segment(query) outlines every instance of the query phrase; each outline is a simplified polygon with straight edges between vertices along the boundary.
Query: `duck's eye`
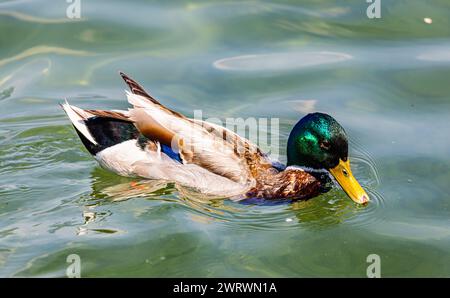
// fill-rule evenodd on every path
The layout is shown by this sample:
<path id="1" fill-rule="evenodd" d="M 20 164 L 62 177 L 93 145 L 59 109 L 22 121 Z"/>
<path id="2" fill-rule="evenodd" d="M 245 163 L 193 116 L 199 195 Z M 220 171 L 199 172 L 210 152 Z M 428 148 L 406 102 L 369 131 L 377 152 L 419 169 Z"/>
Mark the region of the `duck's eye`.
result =
<path id="1" fill-rule="evenodd" d="M 320 143 L 320 147 L 326 150 L 329 150 L 330 148 L 330 143 L 328 141 L 324 141 Z"/>
<path id="2" fill-rule="evenodd" d="M 346 169 L 343 169 L 342 172 L 345 177 L 348 177 L 348 173 Z"/>

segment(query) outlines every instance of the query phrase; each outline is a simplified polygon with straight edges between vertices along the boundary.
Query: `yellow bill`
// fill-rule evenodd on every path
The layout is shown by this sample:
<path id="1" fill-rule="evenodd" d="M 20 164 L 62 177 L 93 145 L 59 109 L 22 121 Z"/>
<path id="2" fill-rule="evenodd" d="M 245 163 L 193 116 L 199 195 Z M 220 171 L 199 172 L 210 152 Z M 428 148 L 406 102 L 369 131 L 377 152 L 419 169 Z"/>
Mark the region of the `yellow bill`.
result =
<path id="1" fill-rule="evenodd" d="M 369 198 L 367 194 L 363 189 L 358 182 L 354 177 L 351 171 L 349 159 L 347 161 L 339 160 L 339 164 L 335 167 L 328 170 L 334 177 L 343 189 L 351 199 L 355 202 L 360 204 L 364 204 L 368 202 Z"/>

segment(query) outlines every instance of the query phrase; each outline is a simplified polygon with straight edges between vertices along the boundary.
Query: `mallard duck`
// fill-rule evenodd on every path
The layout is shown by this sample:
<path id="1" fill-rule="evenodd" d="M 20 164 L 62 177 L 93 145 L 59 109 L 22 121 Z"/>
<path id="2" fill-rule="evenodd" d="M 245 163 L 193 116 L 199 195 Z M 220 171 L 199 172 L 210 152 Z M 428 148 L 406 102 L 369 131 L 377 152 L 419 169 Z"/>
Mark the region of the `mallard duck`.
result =
<path id="1" fill-rule="evenodd" d="M 131 91 L 126 91 L 128 102 L 134 107 L 127 110 L 94 110 L 82 109 L 65 102 L 62 107 L 71 121 L 83 144 L 103 168 L 123 176 L 138 177 L 174 182 L 185 187 L 192 188 L 204 194 L 229 197 L 276 199 L 306 199 L 316 196 L 322 192 L 330 173 L 353 201 L 360 204 L 368 203 L 369 198 L 352 174 L 348 154 L 348 142 L 346 133 L 341 125 L 331 116 L 321 113 L 313 113 L 305 116 L 294 126 L 289 136 L 287 146 L 287 167 L 274 162 L 255 145 L 246 139 L 221 126 L 201 120 L 189 118 L 164 106 L 143 89 L 139 84 L 125 74 L 120 74 Z"/>

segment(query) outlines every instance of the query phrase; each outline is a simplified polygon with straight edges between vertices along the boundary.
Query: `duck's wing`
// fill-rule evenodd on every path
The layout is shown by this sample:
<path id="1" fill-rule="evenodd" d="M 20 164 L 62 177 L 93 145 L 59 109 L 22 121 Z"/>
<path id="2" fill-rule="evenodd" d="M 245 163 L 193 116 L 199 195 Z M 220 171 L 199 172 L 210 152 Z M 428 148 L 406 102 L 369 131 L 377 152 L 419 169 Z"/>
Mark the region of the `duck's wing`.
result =
<path id="1" fill-rule="evenodd" d="M 178 154 L 174 152 L 167 146 L 156 140 L 150 140 L 144 137 L 135 126 L 129 116 L 129 111 L 84 110 L 65 102 L 62 107 L 69 117 L 84 145 L 102 167 L 122 176 L 139 177 L 174 182 L 179 186 L 187 187 L 210 196 L 226 197 L 231 196 L 237 196 L 243 193 L 248 189 L 247 185 L 237 183 L 225 177 L 216 174 L 195 164 L 182 164 Z M 156 135 L 159 139 L 163 139 L 157 131 L 153 131 L 152 136 Z"/>
<path id="2" fill-rule="evenodd" d="M 191 119 L 164 106 L 148 93 L 136 82 L 125 74 L 120 74 L 129 87 L 131 92 L 127 92 L 128 101 L 134 107 L 128 111 L 129 117 L 140 132 L 148 138 L 169 146 L 179 154 L 184 164 L 194 164 L 214 173 L 240 183 L 247 183 L 254 180 L 260 169 L 271 167 L 270 161 L 257 147 L 246 139 L 227 129 L 218 125 L 199 120 Z"/>

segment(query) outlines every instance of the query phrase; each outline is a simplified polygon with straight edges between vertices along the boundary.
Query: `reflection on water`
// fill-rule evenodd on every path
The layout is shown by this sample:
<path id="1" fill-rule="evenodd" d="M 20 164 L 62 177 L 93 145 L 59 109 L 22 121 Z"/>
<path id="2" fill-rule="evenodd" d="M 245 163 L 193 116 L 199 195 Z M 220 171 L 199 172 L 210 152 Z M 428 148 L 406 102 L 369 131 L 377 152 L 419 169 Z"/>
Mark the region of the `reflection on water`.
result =
<path id="1" fill-rule="evenodd" d="M 352 59 L 351 56 L 343 53 L 327 52 L 311 52 L 289 53 L 264 54 L 262 55 L 248 55 L 221 59 L 214 62 L 214 66 L 219 69 L 224 70 L 251 71 L 266 71 L 289 70 L 336 63 Z"/>
<path id="2" fill-rule="evenodd" d="M 365 276 L 367 254 L 376 253 L 382 257 L 383 276 L 450 276 L 449 236 L 450 185 L 449 93 L 450 4 L 443 0 L 432 4 L 420 0 L 382 2 L 386 12 L 380 20 L 369 20 L 364 13 L 368 3 L 358 0 L 277 1 L 189 1 L 82 1 L 82 20 L 66 19 L 66 1 L 5 1 L 0 5 L 0 276 L 65 276 L 66 256 L 75 252 L 83 257 L 83 276 L 207 276 L 211 277 Z M 119 70 L 129 73 L 165 104 L 189 116 L 201 108 L 205 117 L 276 117 L 280 119 L 280 161 L 284 161 L 286 142 L 292 125 L 306 113 L 317 111 L 331 114 L 344 126 L 350 137 L 350 153 L 353 172 L 372 200 L 366 207 L 357 206 L 337 187 L 325 194 L 307 201 L 232 200 L 207 197 L 171 183 L 123 178 L 100 169 L 86 151 L 58 105 L 65 97 L 80 107 L 122 109 L 128 108 L 123 91 L 125 86 L 117 74 Z"/>

